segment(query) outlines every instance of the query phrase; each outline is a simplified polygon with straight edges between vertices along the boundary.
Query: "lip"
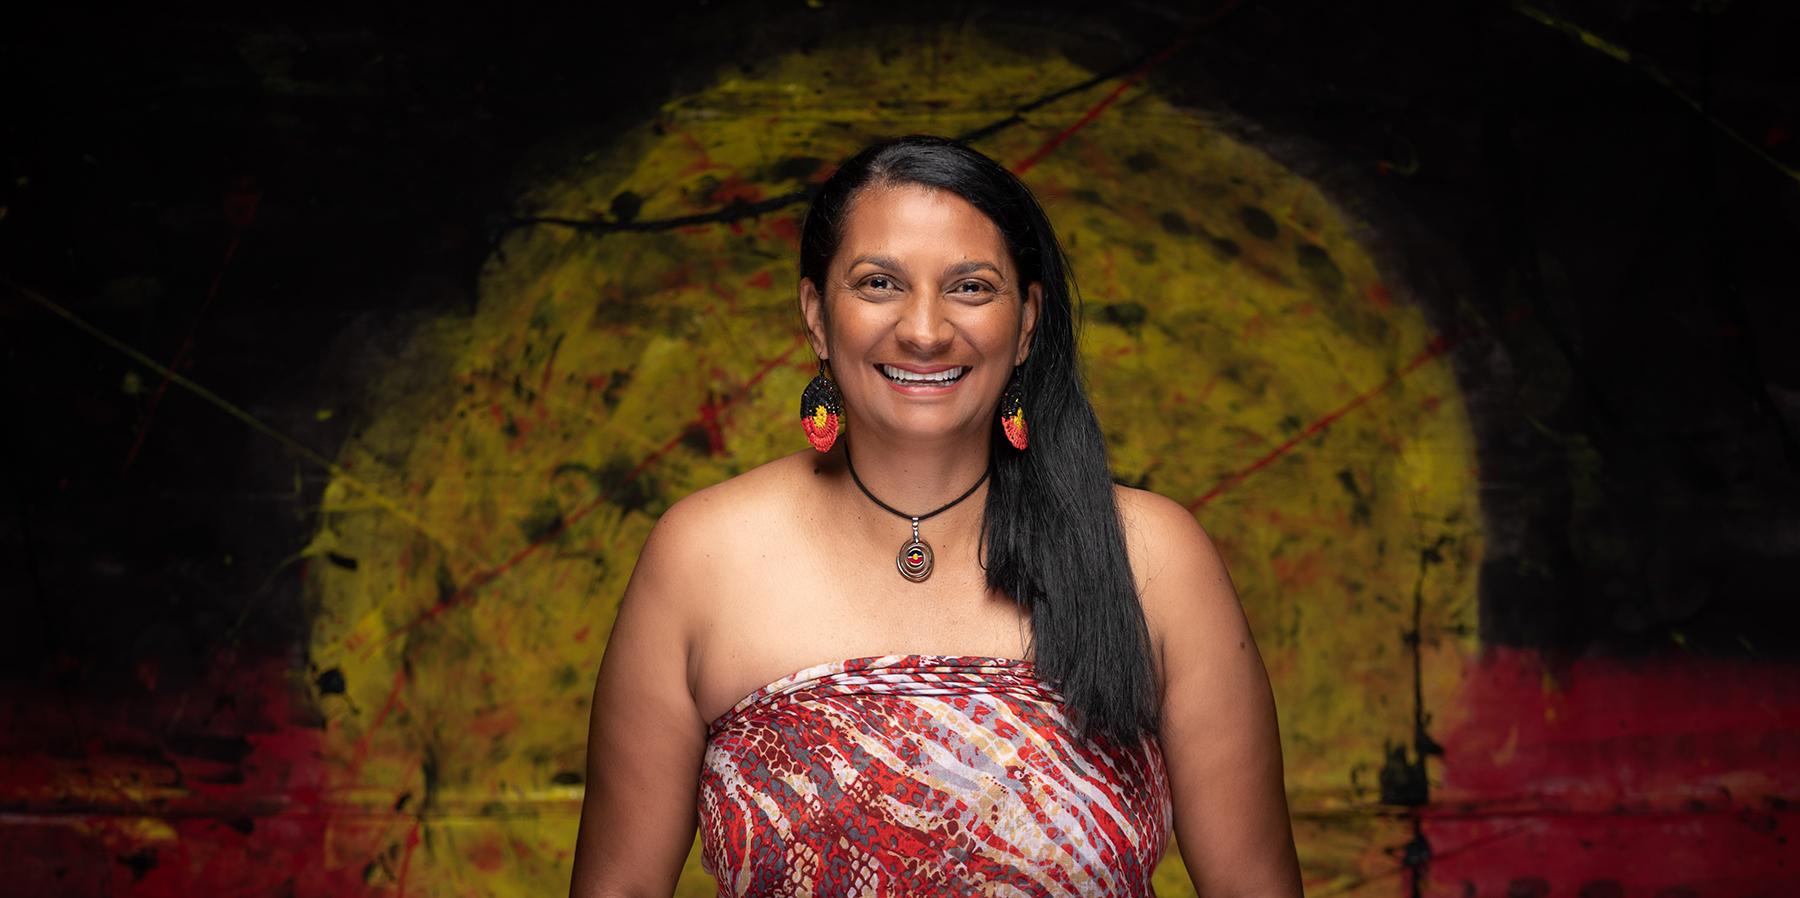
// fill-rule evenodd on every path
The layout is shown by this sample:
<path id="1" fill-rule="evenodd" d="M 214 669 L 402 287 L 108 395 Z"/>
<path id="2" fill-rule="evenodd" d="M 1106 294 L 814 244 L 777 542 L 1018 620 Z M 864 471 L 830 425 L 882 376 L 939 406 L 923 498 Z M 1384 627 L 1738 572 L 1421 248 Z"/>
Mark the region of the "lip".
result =
<path id="1" fill-rule="evenodd" d="M 888 363 L 876 363 L 873 367 L 877 374 L 893 390 L 909 396 L 928 396 L 946 394 L 958 388 L 974 366 L 962 365 L 947 365 L 923 366 Z M 900 384 L 888 378 L 882 370 L 883 365 L 887 365 L 916 374 L 931 374 L 956 368 L 966 368 L 964 375 L 947 384 Z"/>

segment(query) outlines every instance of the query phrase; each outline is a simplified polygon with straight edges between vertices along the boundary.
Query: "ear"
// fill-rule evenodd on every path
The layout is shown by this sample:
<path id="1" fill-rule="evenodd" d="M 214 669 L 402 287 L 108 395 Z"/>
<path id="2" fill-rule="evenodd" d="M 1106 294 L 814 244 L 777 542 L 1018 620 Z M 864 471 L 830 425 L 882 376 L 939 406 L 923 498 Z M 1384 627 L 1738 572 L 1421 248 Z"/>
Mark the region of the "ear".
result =
<path id="1" fill-rule="evenodd" d="M 1022 311 L 1022 319 L 1018 344 L 1015 354 L 1015 366 L 1023 364 L 1030 352 L 1031 342 L 1043 301 L 1042 283 L 1033 281 L 1028 287 Z"/>
<path id="2" fill-rule="evenodd" d="M 799 282 L 798 293 L 800 309 L 806 330 L 808 340 L 816 356 L 821 359 L 829 359 L 829 353 L 826 337 L 825 306 L 824 298 L 810 279 L 802 277 Z"/>

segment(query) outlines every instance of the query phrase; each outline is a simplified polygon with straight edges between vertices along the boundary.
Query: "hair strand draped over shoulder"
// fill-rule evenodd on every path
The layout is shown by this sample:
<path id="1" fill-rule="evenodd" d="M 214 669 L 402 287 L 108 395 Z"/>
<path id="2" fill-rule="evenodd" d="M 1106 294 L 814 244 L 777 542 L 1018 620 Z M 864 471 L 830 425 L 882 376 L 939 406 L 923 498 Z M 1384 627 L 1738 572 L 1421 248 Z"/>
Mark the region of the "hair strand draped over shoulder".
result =
<path id="1" fill-rule="evenodd" d="M 1001 231 L 1023 285 L 1039 281 L 1044 295 L 1028 357 L 1019 372 L 1032 434 L 1028 451 L 1015 450 L 1001 435 L 997 416 L 991 450 L 993 468 L 982 523 L 982 552 L 988 583 L 1031 611 L 1035 663 L 1041 676 L 1058 681 L 1070 712 L 1085 734 L 1103 733 L 1128 744 L 1159 723 L 1151 642 L 1130 567 L 1105 444 L 1078 365 L 1075 328 L 1077 293 L 1067 258 L 1045 213 L 1027 186 L 999 163 L 957 141 L 937 136 L 913 134 L 872 144 L 845 161 L 817 191 L 805 217 L 800 244 L 800 274 L 824 292 L 828 267 L 840 244 L 846 215 L 860 191 L 874 186 L 914 184 L 953 192 L 987 215 Z"/>

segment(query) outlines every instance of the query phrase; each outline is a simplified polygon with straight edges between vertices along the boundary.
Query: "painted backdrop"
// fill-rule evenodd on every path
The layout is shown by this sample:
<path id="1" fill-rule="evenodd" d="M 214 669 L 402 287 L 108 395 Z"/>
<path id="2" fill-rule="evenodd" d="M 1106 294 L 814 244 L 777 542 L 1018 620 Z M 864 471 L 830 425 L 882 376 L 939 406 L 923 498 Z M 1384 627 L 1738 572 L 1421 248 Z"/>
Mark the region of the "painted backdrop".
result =
<path id="1" fill-rule="evenodd" d="M 900 13 L 828 8 L 715 11 L 697 30 L 652 18 L 586 35 L 621 52 L 593 68 L 544 58 L 585 44 L 547 23 L 507 41 L 475 23 L 416 34 L 379 23 L 111 23 L 87 75 L 36 93 L 5 209 L 9 381 L 21 389 L 7 604 L 0 871 L 21 894 L 546 894 L 565 890 L 583 780 L 588 700 L 618 598 L 649 526 L 680 496 L 804 445 L 791 410 L 811 371 L 791 286 L 806 191 L 863 142 L 913 130 L 962 136 L 1022 174 L 1060 229 L 1085 299 L 1082 349 L 1118 479 L 1185 501 L 1223 550 L 1276 688 L 1291 808 L 1309 895 L 1777 896 L 1800 888 L 1786 843 L 1800 771 L 1800 686 L 1791 616 L 1798 368 L 1782 354 L 1797 201 L 1791 108 L 1757 106 L 1756 20 L 1736 9 L 1700 11 L 1702 64 L 1726 44 L 1746 59 L 1729 79 L 1629 50 L 1634 34 L 1673 54 L 1677 10 L 1590 21 L 1524 6 L 1409 23 L 1338 19 L 1301 5 L 1118 13 L 982 8 Z M 1156 876 L 1159 895 L 1194 895 L 1173 841 Z M 84 95 L 113 103 L 66 134 L 48 126 Z M 693 855 L 678 894 L 713 894 Z M 229 58 L 176 63 L 182 42 Z M 64 24 L 45 46 L 88 45 Z"/>

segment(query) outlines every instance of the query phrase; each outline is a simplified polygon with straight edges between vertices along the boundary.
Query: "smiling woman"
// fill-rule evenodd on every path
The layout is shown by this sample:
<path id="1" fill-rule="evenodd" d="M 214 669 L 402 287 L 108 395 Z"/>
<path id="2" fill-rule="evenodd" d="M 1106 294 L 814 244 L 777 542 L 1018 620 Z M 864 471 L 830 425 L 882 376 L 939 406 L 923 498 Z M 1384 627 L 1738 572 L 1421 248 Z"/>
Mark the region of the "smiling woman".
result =
<path id="1" fill-rule="evenodd" d="M 1210 894 L 1299 895 L 1299 877 L 1283 788 L 1280 748 L 1269 681 L 1222 561 L 1192 515 L 1168 498 L 1112 483 L 1104 440 L 1077 367 L 1073 281 L 1051 224 L 1029 190 L 1003 166 L 953 140 L 916 135 L 871 145 L 845 162 L 817 193 L 803 226 L 797 294 L 809 344 L 822 363 L 802 411 L 814 445 L 692 494 L 667 509 L 650 534 L 625 592 L 596 682 L 573 895 L 669 895 L 698 824 L 706 869 L 728 895 L 955 894 L 1144 896 L 1172 826 L 1191 875 Z M 898 540 L 897 574 L 883 573 Z"/>

